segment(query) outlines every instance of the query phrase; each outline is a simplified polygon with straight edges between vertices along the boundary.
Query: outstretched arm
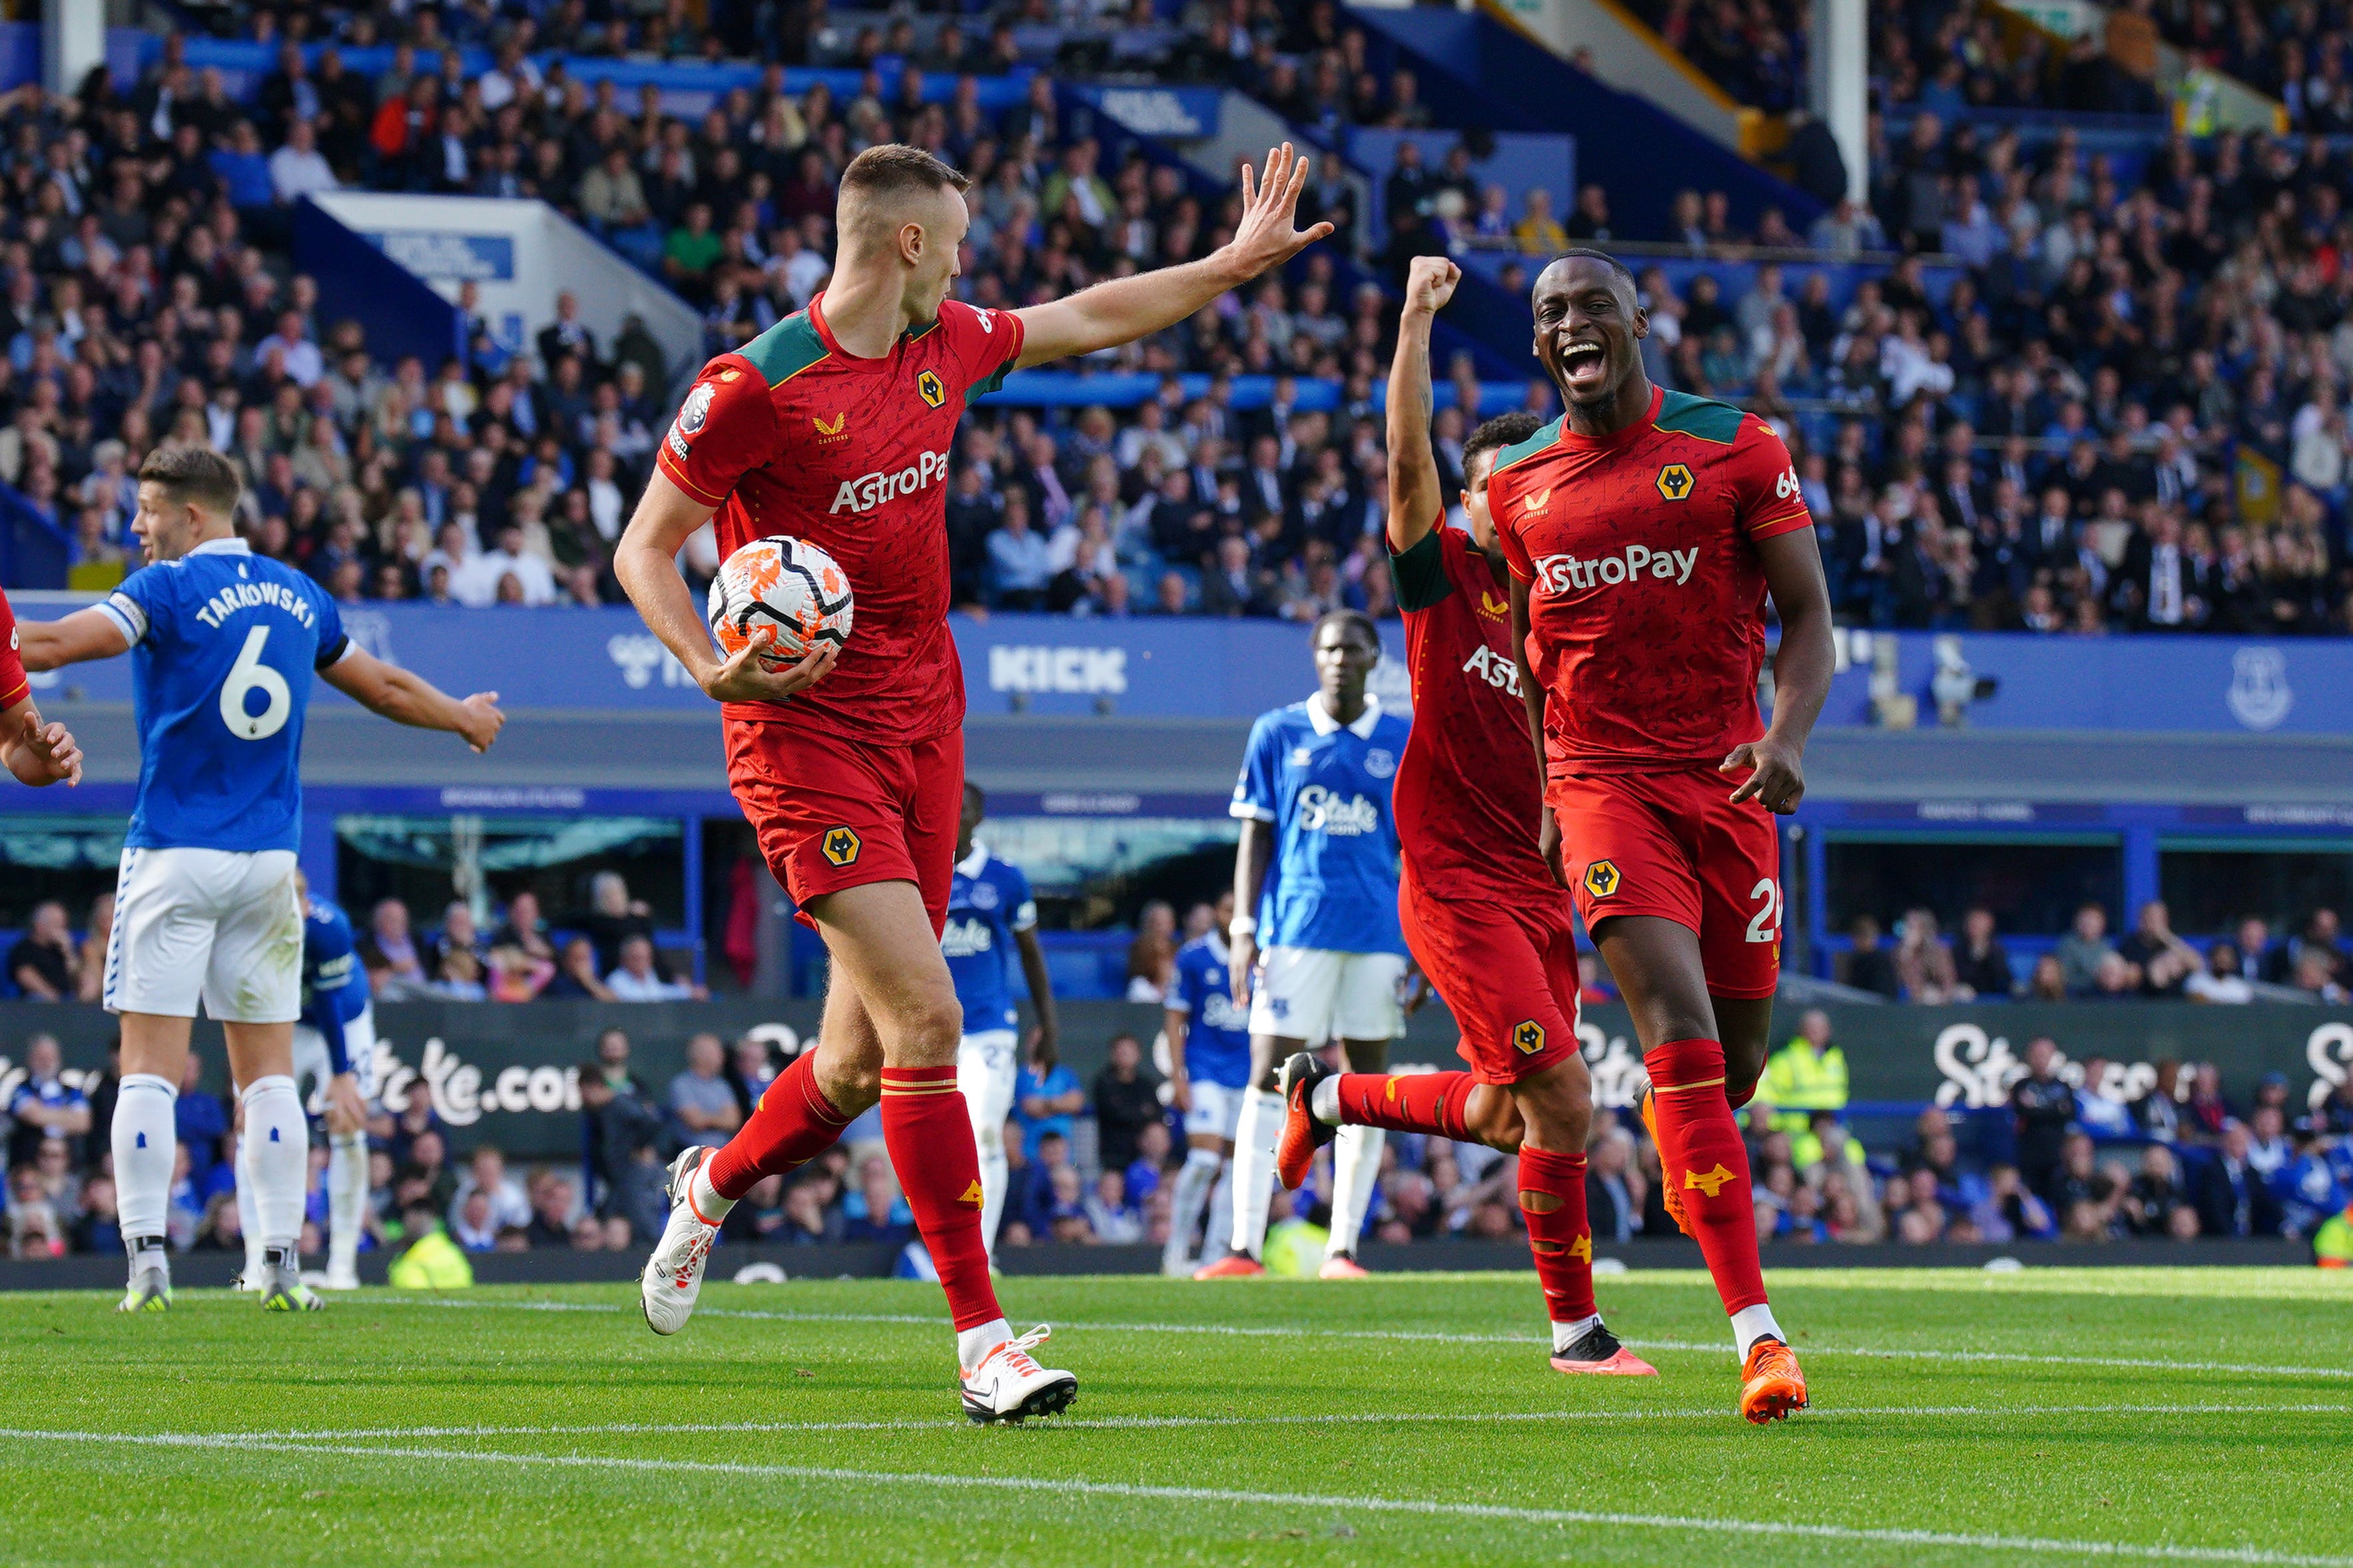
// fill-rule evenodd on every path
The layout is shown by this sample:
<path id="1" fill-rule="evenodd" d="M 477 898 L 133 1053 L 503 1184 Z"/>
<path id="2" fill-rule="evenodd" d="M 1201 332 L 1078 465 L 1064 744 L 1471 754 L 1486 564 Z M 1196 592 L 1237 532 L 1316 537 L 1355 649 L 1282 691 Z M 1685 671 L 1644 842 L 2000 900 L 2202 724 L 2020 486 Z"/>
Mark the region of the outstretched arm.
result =
<path id="1" fill-rule="evenodd" d="M 54 623 L 21 622 L 17 625 L 23 665 L 28 672 L 45 672 L 70 664 L 116 657 L 129 650 L 129 643 L 116 620 L 98 608 L 82 609 Z"/>
<path id="2" fill-rule="evenodd" d="M 837 644 L 820 644 L 793 668 L 773 673 L 756 661 L 760 647 L 751 643 L 723 662 L 712 647 L 708 629 L 674 561 L 690 535 L 710 520 L 716 508 L 693 499 L 657 465 L 613 558 L 614 572 L 647 625 L 711 698 L 720 701 L 782 701 L 814 684 L 831 669 L 839 652 Z"/>
<path id="3" fill-rule="evenodd" d="M 1451 298 L 1461 276 L 1458 265 L 1442 257 L 1416 257 L 1410 261 L 1405 300 L 1388 386 L 1386 414 L 1389 493 L 1388 541 L 1392 554 L 1402 554 L 1428 535 L 1444 511 L 1445 501 L 1430 440 L 1430 335 L 1434 315 Z"/>
<path id="4" fill-rule="evenodd" d="M 82 772 L 82 758 L 77 743 L 62 723 L 44 721 L 29 696 L 0 710 L 0 763 L 23 784 L 37 788 L 59 782 L 78 786 Z"/>
<path id="5" fill-rule="evenodd" d="M 1333 225 L 1321 221 L 1304 232 L 1295 228 L 1296 206 L 1311 166 L 1287 142 L 1269 154 L 1263 176 L 1256 177 L 1246 163 L 1240 171 L 1245 212 L 1232 241 L 1199 261 L 1103 283 L 1067 298 L 1017 311 L 1024 325 L 1024 344 L 1015 368 L 1029 367 L 1132 342 L 1183 321 L 1218 297 L 1280 264 L 1333 232 Z"/>
<path id="6" fill-rule="evenodd" d="M 1804 796 L 1803 750 L 1825 701 L 1835 666 L 1831 609 L 1814 529 L 1803 526 L 1757 542 L 1768 589 L 1782 625 L 1782 637 L 1774 660 L 1775 697 L 1771 724 L 1762 740 L 1736 747 L 1719 767 L 1724 773 L 1753 769 L 1729 797 L 1736 803 L 1755 797 L 1778 815 L 1793 814 Z"/>
<path id="7" fill-rule="evenodd" d="M 496 705 L 497 692 L 480 692 L 459 701 L 412 672 L 386 663 L 355 647 L 335 663 L 319 671 L 322 679 L 372 711 L 398 724 L 448 731 L 459 735 L 477 753 L 488 751 L 506 720 Z"/>

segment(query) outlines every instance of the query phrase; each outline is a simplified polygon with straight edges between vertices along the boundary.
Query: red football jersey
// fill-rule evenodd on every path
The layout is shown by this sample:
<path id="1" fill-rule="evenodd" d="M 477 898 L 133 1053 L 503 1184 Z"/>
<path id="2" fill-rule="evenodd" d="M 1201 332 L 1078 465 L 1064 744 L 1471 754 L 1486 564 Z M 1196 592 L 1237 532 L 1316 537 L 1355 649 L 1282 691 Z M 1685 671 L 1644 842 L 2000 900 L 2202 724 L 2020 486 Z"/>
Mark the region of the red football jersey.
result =
<path id="1" fill-rule="evenodd" d="M 4 589 L 0 589 L 0 711 L 11 707 L 29 696 L 29 685 L 21 660 L 18 630 Z"/>
<path id="2" fill-rule="evenodd" d="M 1409 871 L 1419 886 L 1441 898 L 1471 896 L 1566 901 L 1536 852 L 1541 807 L 1535 757 L 1511 647 L 1509 602 L 1469 534 L 1446 525 L 1442 517 L 1430 534 L 1391 561 L 1405 624 L 1413 705 L 1413 726 L 1393 787 L 1393 812 Z"/>
<path id="3" fill-rule="evenodd" d="M 1017 316 L 944 300 L 935 323 L 906 332 L 884 358 L 861 358 L 842 351 L 824 321 L 821 294 L 744 347 L 707 363 L 657 452 L 663 471 L 691 496 L 719 508 L 713 521 L 722 559 L 752 539 L 786 533 L 822 547 L 846 572 L 855 595 L 854 628 L 833 672 L 815 689 L 785 703 L 726 703 L 722 712 L 731 721 L 789 723 L 881 745 L 909 745 L 958 727 L 965 706 L 961 666 L 946 621 L 950 580 L 944 511 L 953 437 L 967 399 L 997 388 L 1021 352 L 1025 329 Z"/>
<path id="4" fill-rule="evenodd" d="M 1590 772 L 1717 765 L 1734 746 L 1763 734 L 1756 691 L 1763 656 L 1766 581 L 1756 541 L 1811 525 L 1786 445 L 1764 422 L 1720 401 L 1656 390 L 1649 417 L 1603 439 L 1579 437 L 1560 418 L 1499 455 L 1489 481 L 1489 500 L 1510 570 L 1529 585 L 1532 668 L 1546 688 L 1546 746 L 1549 763 Z"/>

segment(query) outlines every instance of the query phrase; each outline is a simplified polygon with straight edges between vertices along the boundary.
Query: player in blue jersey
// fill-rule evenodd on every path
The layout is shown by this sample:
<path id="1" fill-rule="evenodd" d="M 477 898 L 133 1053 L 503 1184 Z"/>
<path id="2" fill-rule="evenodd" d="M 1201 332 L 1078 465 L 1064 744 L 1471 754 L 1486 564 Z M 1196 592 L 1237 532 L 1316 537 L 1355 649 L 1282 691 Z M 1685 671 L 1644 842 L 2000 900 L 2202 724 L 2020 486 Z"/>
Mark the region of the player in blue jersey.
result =
<path id="1" fill-rule="evenodd" d="M 1374 623 L 1361 613 L 1341 609 L 1317 621 L 1312 645 L 1320 689 L 1304 701 L 1266 713 L 1254 725 L 1229 811 L 1243 821 L 1236 864 L 1236 915 L 1229 925 L 1233 996 L 1249 1004 L 1252 1061 L 1233 1142 L 1233 1226 L 1229 1254 L 1196 1273 L 1207 1279 L 1259 1274 L 1271 1192 L 1274 1149 L 1286 1112 L 1274 1079 L 1277 1065 L 1296 1052 L 1337 1039 L 1356 1072 L 1382 1070 L 1389 1041 L 1403 1032 L 1398 991 L 1409 964 L 1398 912 L 1399 844 L 1391 805 L 1392 783 L 1410 730 L 1407 720 L 1384 712 L 1366 684 L 1382 652 Z M 1379 1128 L 1343 1128 L 1335 1140 L 1331 1226 L 1322 1278 L 1354 1278 L 1364 1273 L 1354 1254 L 1386 1141 Z"/>
<path id="2" fill-rule="evenodd" d="M 1230 889 L 1218 899 L 1212 929 L 1180 948 L 1164 1012 L 1171 1101 L 1184 1118 L 1187 1152 L 1172 1193 L 1170 1232 L 1164 1254 L 1164 1272 L 1179 1278 L 1191 1273 L 1190 1247 L 1205 1206 L 1209 1208 L 1208 1237 L 1230 1235 L 1230 1182 L 1225 1205 L 1212 1203 L 1220 1178 L 1229 1168 L 1243 1099 L 1250 1084 L 1250 1037 L 1247 1007 L 1235 999 L 1229 934 L 1235 905 Z"/>
<path id="3" fill-rule="evenodd" d="M 292 1034 L 293 1077 L 305 1106 L 321 1105 L 330 1142 L 327 1289 L 357 1289 L 356 1259 L 368 1188 L 365 1122 L 374 1079 L 375 1037 L 368 979 L 356 955 L 353 930 L 340 906 L 313 895 L 299 869 L 294 879 L 304 914 L 300 1014 Z M 238 1199 L 247 1247 L 246 1289 L 259 1289 L 266 1266 L 246 1159 L 247 1143 L 240 1137 L 237 1154 Z"/>
<path id="4" fill-rule="evenodd" d="M 1011 963 L 1017 954 L 1037 1019 L 1026 1054 L 1042 1076 L 1058 1059 L 1058 1022 L 1049 973 L 1036 931 L 1037 911 L 1027 878 L 1018 868 L 994 856 L 974 836 L 986 813 L 983 790 L 967 781 L 964 785 L 956 857 L 941 942 L 963 1015 L 963 1032 L 957 1053 L 957 1085 L 968 1109 L 978 1149 L 984 1241 L 993 1262 L 1008 1177 L 1003 1131 L 1013 1104 L 1018 1073 L 1018 1016 L 1011 988 Z"/>
<path id="5" fill-rule="evenodd" d="M 251 1152 L 248 1161 L 266 1257 L 261 1305 L 280 1311 L 318 1304 L 298 1278 L 297 1251 L 308 1173 L 308 1126 L 292 1074 L 292 1025 L 299 1014 L 303 920 L 293 880 L 301 825 L 300 751 L 313 672 L 374 711 L 396 722 L 458 732 L 478 752 L 489 748 L 503 721 L 492 692 L 458 700 L 359 649 L 343 633 L 335 604 L 321 585 L 289 565 L 251 553 L 232 525 L 241 483 L 227 459 L 207 448 L 170 445 L 154 449 L 139 468 L 137 533 L 148 562 L 103 603 L 51 624 L 20 626 L 25 665 L 35 672 L 131 652 L 142 766 L 121 866 L 102 991 L 105 1006 L 121 1016 L 121 1079 L 111 1134 L 121 1229 L 132 1268 L 121 1310 L 160 1310 L 171 1302 L 164 1222 L 175 1154 L 174 1107 L 198 998 L 222 1026 Z"/>

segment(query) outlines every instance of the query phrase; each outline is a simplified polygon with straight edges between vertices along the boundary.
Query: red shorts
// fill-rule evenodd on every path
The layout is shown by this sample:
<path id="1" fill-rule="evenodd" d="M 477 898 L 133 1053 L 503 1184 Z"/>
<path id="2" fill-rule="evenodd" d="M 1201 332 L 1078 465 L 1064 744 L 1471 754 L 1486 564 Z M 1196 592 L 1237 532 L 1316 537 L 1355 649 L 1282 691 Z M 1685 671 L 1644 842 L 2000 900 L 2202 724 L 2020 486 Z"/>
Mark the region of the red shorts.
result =
<path id="1" fill-rule="evenodd" d="M 1772 814 L 1754 799 L 1734 805 L 1727 797 L 1735 785 L 1711 769 L 1657 773 L 1556 774 L 1547 784 L 1547 804 L 1556 816 L 1576 903 L 1589 932 L 1614 915 L 1644 915 L 1670 919 L 1698 934 L 1708 992 L 1735 999 L 1769 997 L 1777 991 L 1782 902 L 1778 877 L 1778 836 Z"/>
<path id="2" fill-rule="evenodd" d="M 724 726 L 731 789 L 754 829 L 767 865 L 801 910 L 796 918 L 814 927 L 805 907 L 812 899 L 846 888 L 892 880 L 910 881 L 919 889 L 936 937 L 944 924 L 952 879 L 964 783 L 964 745 L 960 729 L 907 746 L 866 746 L 784 724 L 728 722 Z"/>
<path id="3" fill-rule="evenodd" d="M 1458 1049 L 1478 1082 L 1506 1086 L 1534 1076 L 1578 1053 L 1579 982 L 1574 929 L 1567 907 L 1560 899 L 1518 900 L 1501 897 L 1444 899 L 1418 888 L 1409 869 L 1400 883 L 1399 913 L 1403 931 L 1421 968 L 1446 1002 L 1462 1033 Z"/>

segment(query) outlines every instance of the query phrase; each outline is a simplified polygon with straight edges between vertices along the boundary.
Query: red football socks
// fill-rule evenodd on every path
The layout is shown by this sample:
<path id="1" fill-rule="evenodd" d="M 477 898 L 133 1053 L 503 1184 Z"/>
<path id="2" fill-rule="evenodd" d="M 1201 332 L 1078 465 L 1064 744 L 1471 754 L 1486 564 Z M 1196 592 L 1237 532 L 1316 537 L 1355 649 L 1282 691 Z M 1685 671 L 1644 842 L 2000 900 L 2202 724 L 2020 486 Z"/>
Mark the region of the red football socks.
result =
<path id="1" fill-rule="evenodd" d="M 1003 1317 L 992 1286 L 981 1225 L 982 1196 L 976 1146 L 965 1098 L 956 1087 L 957 1070 L 954 1063 L 934 1068 L 881 1069 L 881 1115 L 888 1152 L 948 1300 L 957 1331 L 988 1323 Z"/>
<path id="2" fill-rule="evenodd" d="M 1476 1084 L 1471 1074 L 1463 1071 L 1393 1075 L 1376 1073 L 1342 1073 L 1336 1081 L 1343 1122 L 1439 1136 L 1456 1141 L 1473 1141 L 1463 1124 L 1464 1107 Z"/>
<path id="3" fill-rule="evenodd" d="M 1551 1321 L 1575 1323 L 1597 1313 L 1592 1279 L 1592 1249 L 1586 1194 L 1587 1157 L 1522 1146 L 1519 1153 L 1518 1198 Z"/>
<path id="4" fill-rule="evenodd" d="M 834 1143 L 850 1119 L 840 1115 L 818 1087 L 814 1076 L 814 1050 L 802 1052 L 769 1086 L 749 1117 L 727 1144 L 712 1156 L 706 1172 L 713 1190 L 728 1200 L 741 1199 L 764 1177 L 793 1171 Z"/>
<path id="5" fill-rule="evenodd" d="M 1709 1038 L 1668 1042 L 1644 1054 L 1653 1089 L 1662 1177 L 1679 1192 L 1693 1230 L 1728 1314 L 1767 1301 L 1756 1233 L 1750 1172 L 1744 1144 L 1725 1091 L 1725 1059 L 1722 1044 Z"/>

